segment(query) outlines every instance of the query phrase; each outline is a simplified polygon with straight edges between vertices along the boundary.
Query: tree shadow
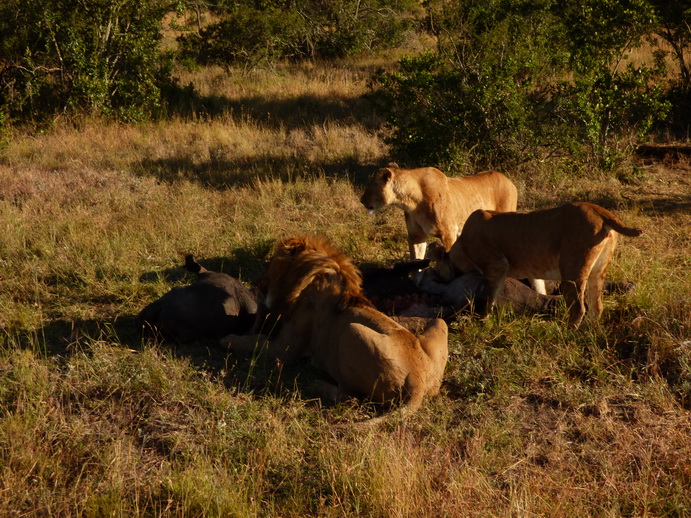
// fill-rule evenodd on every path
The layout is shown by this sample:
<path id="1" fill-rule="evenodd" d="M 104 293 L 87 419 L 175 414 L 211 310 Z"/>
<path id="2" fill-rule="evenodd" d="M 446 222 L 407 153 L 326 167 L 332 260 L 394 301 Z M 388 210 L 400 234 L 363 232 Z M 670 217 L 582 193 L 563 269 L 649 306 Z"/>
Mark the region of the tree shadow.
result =
<path id="1" fill-rule="evenodd" d="M 372 173 L 377 169 L 376 165 L 362 163 L 354 159 L 345 159 L 340 161 L 327 163 L 310 163 L 307 159 L 293 158 L 257 157 L 232 159 L 211 157 L 208 161 L 199 162 L 188 155 L 153 159 L 145 158 L 137 164 L 135 174 L 154 177 L 159 181 L 172 184 L 184 179 L 216 190 L 225 190 L 240 187 L 251 187 L 258 181 L 280 180 L 286 182 L 301 179 L 310 180 L 322 174 L 328 178 L 343 178 L 362 188 Z"/>
<path id="2" fill-rule="evenodd" d="M 636 205 L 640 207 L 643 213 L 647 215 L 653 215 L 662 213 L 667 214 L 687 214 L 691 213 L 691 196 L 677 195 L 666 195 L 665 197 L 657 198 L 644 198 L 636 200 Z"/>
<path id="3" fill-rule="evenodd" d="M 242 123 L 255 123 L 264 128 L 293 130 L 313 127 L 335 122 L 347 125 L 357 125 L 371 131 L 379 129 L 384 121 L 368 95 L 353 96 L 304 94 L 285 99 L 277 99 L 260 95 L 248 96 L 237 100 L 222 96 L 200 96 L 192 86 L 184 87 L 173 85 L 167 91 L 169 115 L 190 120 L 210 120 L 229 117 Z M 188 155 L 183 155 L 154 159 L 142 159 L 135 167 L 135 174 L 153 177 L 163 182 L 173 183 L 183 179 L 221 190 L 239 186 L 251 186 L 255 180 L 280 180 L 285 181 L 303 178 L 314 178 L 315 174 L 323 174 L 329 177 L 350 179 L 355 185 L 363 185 L 376 166 L 372 164 L 364 164 L 354 157 L 327 163 L 315 163 L 308 157 L 297 156 L 277 157 L 269 155 L 248 157 L 242 156 L 234 157 L 226 150 L 215 151 L 211 150 L 208 160 L 200 161 Z"/>
<path id="4" fill-rule="evenodd" d="M 377 112 L 370 96 L 366 94 L 357 96 L 301 94 L 288 98 L 277 99 L 260 95 L 243 96 L 240 100 L 217 95 L 202 96 L 192 87 L 169 86 L 167 92 L 168 103 L 167 108 L 169 115 L 192 120 L 221 118 L 230 116 L 240 121 L 251 121 L 268 128 L 279 129 L 295 129 L 335 122 L 351 125 L 359 125 L 370 130 L 380 128 L 384 118 Z"/>
<path id="5" fill-rule="evenodd" d="M 648 216 L 653 216 L 657 214 L 666 214 L 671 215 L 676 213 L 687 214 L 691 211 L 691 196 L 680 194 L 666 193 L 658 197 L 652 196 L 643 197 L 633 196 L 624 196 L 625 201 L 624 205 L 628 207 L 634 206 L 640 209 L 642 213 Z M 612 211 L 616 214 L 622 203 L 620 198 L 607 193 L 597 193 L 587 197 L 587 201 L 598 205 Z"/>

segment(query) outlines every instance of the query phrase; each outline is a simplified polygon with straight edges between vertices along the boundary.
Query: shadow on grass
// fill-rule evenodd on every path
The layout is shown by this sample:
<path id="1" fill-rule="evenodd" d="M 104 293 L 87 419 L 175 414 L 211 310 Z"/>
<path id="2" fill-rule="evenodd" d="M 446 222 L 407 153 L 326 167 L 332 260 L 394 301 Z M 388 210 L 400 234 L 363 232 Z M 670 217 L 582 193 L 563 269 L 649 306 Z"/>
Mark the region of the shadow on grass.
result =
<path id="1" fill-rule="evenodd" d="M 329 178 L 345 178 L 357 186 L 363 186 L 371 174 L 376 170 L 377 166 L 362 164 L 352 158 L 330 163 L 312 163 L 296 158 L 282 158 L 266 157 L 238 158 L 237 160 L 221 159 L 211 157 L 208 161 L 200 162 L 189 156 L 178 156 L 156 159 L 144 159 L 138 163 L 135 174 L 142 176 L 151 176 L 162 182 L 173 183 L 183 180 L 194 182 L 214 189 L 223 190 L 235 187 L 252 186 L 257 180 L 264 181 L 272 180 L 291 181 L 302 179 L 311 179 L 322 174 Z"/>
<path id="2" fill-rule="evenodd" d="M 636 200 L 636 204 L 641 208 L 643 213 L 649 215 L 662 214 L 687 214 L 691 213 L 691 196 L 677 195 L 666 195 L 665 197 L 657 198 L 645 198 Z"/>
<path id="3" fill-rule="evenodd" d="M 305 94 L 279 99 L 261 95 L 251 95 L 236 99 L 215 95 L 203 96 L 190 87 L 170 86 L 166 92 L 168 100 L 168 115 L 192 120 L 221 118 L 230 116 L 244 122 L 252 122 L 268 128 L 294 129 L 324 124 L 328 122 L 337 122 L 350 125 L 356 124 L 371 130 L 379 128 L 383 122 L 383 118 L 377 113 L 368 95 L 351 96 L 330 94 L 326 95 Z"/>
<path id="4" fill-rule="evenodd" d="M 128 350 L 134 355 L 150 347 L 155 347 L 175 358 L 185 359 L 197 369 L 221 381 L 228 388 L 246 394 L 279 396 L 297 393 L 310 398 L 312 382 L 317 378 L 323 378 L 323 373 L 318 373 L 306 360 L 290 367 L 282 367 L 260 352 L 249 358 L 232 354 L 219 344 L 219 339 L 206 339 L 183 343 L 145 337 L 138 324 L 136 315 L 123 315 L 109 322 L 95 319 L 74 321 L 54 320 L 37 331 L 18 336 L 16 342 L 20 347 L 33 349 L 41 356 L 53 358 L 60 363 L 66 362 L 75 354 L 89 354 L 96 343 L 102 342 Z"/>
<path id="5" fill-rule="evenodd" d="M 287 368 L 280 367 L 271 359 L 260 353 L 251 358 L 230 354 L 219 342 L 218 338 L 200 339 L 188 342 L 180 342 L 149 337 L 142 329 L 136 314 L 124 314 L 110 320 L 103 319 L 71 320 L 62 319 L 51 321 L 38 330 L 16 335 L 12 342 L 15 347 L 31 349 L 41 356 L 54 358 L 60 363 L 68 361 L 74 354 L 89 354 L 96 343 L 104 343 L 131 351 L 134 355 L 149 347 L 155 347 L 177 358 L 185 358 L 196 368 L 223 382 L 226 387 L 235 389 L 240 392 L 265 395 L 310 394 L 310 387 L 317 372 L 306 362 Z M 249 275 L 254 285 L 264 269 L 272 243 L 261 243 L 250 249 L 237 249 L 232 251 L 233 260 L 226 257 L 200 258 L 200 263 L 210 271 L 223 272 L 237 278 L 242 276 L 244 281 Z M 172 284 L 192 283 L 197 276 L 181 266 L 158 271 L 146 272 L 140 276 L 140 282 L 154 282 L 162 278 Z"/>
<path id="6" fill-rule="evenodd" d="M 229 117 L 245 123 L 255 123 L 263 127 L 288 130 L 309 128 L 335 122 L 347 125 L 358 125 L 372 132 L 381 127 L 383 122 L 367 96 L 337 96 L 301 95 L 286 99 L 275 99 L 258 95 L 243 97 L 240 101 L 221 96 L 200 96 L 193 88 L 173 86 L 168 93 L 169 101 L 168 111 L 170 115 L 193 120 Z M 229 158 L 225 152 L 215 153 L 211 150 L 209 159 L 201 162 L 188 155 L 184 155 L 155 159 L 144 159 L 135 166 L 135 174 L 154 177 L 161 181 L 172 183 L 183 179 L 200 183 L 211 188 L 226 189 L 237 186 L 246 186 L 257 180 L 312 178 L 321 173 L 328 177 L 348 178 L 357 185 L 362 185 L 376 167 L 371 164 L 366 165 L 353 158 L 330 163 L 315 163 L 304 157 L 283 157 L 265 156 Z"/>
<path id="7" fill-rule="evenodd" d="M 230 257 L 194 257 L 208 271 L 223 273 L 247 283 L 256 284 L 267 264 L 274 243 L 270 240 L 259 240 L 251 247 L 231 249 Z M 165 269 L 146 272 L 140 275 L 139 282 L 144 283 L 150 283 L 157 282 L 162 279 L 167 283 L 173 285 L 179 285 L 184 282 L 191 283 L 196 279 L 196 274 L 190 272 L 183 267 L 184 258 L 182 254 L 180 264 L 181 265 Z"/>

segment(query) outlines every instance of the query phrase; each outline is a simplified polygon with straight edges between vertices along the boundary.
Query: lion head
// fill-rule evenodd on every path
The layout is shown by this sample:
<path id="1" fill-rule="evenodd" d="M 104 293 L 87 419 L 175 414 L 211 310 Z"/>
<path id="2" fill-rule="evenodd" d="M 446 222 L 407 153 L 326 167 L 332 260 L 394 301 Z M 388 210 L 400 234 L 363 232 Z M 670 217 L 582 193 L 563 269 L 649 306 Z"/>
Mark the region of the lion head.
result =
<path id="1" fill-rule="evenodd" d="M 380 169 L 372 175 L 367 184 L 364 192 L 360 200 L 363 205 L 367 210 L 369 214 L 373 214 L 382 208 L 394 202 L 395 198 L 395 194 L 393 191 L 393 185 L 394 171 L 391 163 L 388 167 Z"/>
<path id="2" fill-rule="evenodd" d="M 287 312 L 309 288 L 328 293 L 338 300 L 337 307 L 341 310 L 354 305 L 370 304 L 362 290 L 362 278 L 360 272 L 346 256 L 322 238 L 314 236 L 301 236 L 284 239 L 277 244 L 268 267 L 260 282 L 260 289 L 265 296 L 265 304 L 270 313 L 279 314 Z"/>

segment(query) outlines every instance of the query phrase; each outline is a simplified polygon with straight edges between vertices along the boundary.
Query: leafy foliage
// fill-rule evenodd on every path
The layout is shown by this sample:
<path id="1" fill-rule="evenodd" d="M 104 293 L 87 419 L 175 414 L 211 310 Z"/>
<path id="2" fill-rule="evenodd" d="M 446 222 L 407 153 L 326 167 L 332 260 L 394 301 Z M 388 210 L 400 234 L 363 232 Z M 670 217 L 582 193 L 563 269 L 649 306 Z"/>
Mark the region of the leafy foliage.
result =
<path id="1" fill-rule="evenodd" d="M 139 120 L 152 115 L 160 106 L 160 86 L 171 77 L 159 54 L 160 27 L 163 16 L 174 8 L 172 0 L 124 0 L 117 2 L 102 0 L 87 2 L 76 0 L 9 0 L 0 6 L 0 53 L 3 57 L 0 67 L 1 106 L 14 117 L 40 119 L 57 112 L 87 112 L 129 120 Z"/>
<path id="2" fill-rule="evenodd" d="M 444 164 L 448 167 L 462 166 L 467 162 L 481 161 L 488 165 L 518 157 L 518 152 L 528 140 L 532 130 L 528 127 L 525 109 L 528 90 L 516 83 L 503 70 L 489 68 L 481 73 L 446 66 L 439 56 L 429 55 L 401 60 L 399 72 L 380 74 L 376 79 L 381 89 L 375 99 L 388 114 L 387 123 L 395 130 L 389 141 L 400 154 L 415 161 Z"/>
<path id="3" fill-rule="evenodd" d="M 335 2 L 319 0 L 304 2 L 237 2 L 219 2 L 215 7 L 222 19 L 193 33 L 182 36 L 179 40 L 182 56 L 202 64 L 214 63 L 227 66 L 238 64 L 252 66 L 261 63 L 271 63 L 283 59 L 306 59 L 343 57 L 366 49 L 383 48 L 397 45 L 410 22 L 401 16 L 404 11 L 415 8 L 416 3 L 409 0 L 398 2 L 393 6 L 382 0 L 340 0 Z"/>
<path id="4" fill-rule="evenodd" d="M 624 4 L 611 0 L 559 2 L 552 0 L 529 2 L 522 0 L 484 1 L 476 0 L 459 4 L 429 2 L 427 24 L 439 40 L 437 54 L 402 61 L 398 72 L 379 74 L 372 85 L 379 87 L 378 98 L 392 132 L 390 141 L 396 153 L 410 156 L 416 162 L 436 163 L 452 168 L 468 161 L 478 167 L 489 167 L 499 162 L 516 163 L 549 152 L 577 154 L 608 168 L 616 164 L 624 148 L 647 134 L 655 121 L 666 116 L 669 105 L 662 100 L 662 90 L 653 83 L 664 70 L 660 56 L 652 66 L 622 66 L 626 51 L 640 43 L 655 27 L 655 12 L 646 0 L 633 0 Z"/>
<path id="5" fill-rule="evenodd" d="M 666 94 L 666 98 L 673 107 L 668 124 L 671 129 L 683 136 L 688 136 L 691 129 L 691 0 L 679 0 L 672 2 L 665 0 L 650 0 L 657 16 L 657 23 L 654 30 L 655 35 L 667 43 L 671 48 L 670 52 L 664 49 L 657 51 L 662 55 L 671 54 L 678 65 L 679 77 Z M 655 44 L 658 40 L 653 40 Z"/>

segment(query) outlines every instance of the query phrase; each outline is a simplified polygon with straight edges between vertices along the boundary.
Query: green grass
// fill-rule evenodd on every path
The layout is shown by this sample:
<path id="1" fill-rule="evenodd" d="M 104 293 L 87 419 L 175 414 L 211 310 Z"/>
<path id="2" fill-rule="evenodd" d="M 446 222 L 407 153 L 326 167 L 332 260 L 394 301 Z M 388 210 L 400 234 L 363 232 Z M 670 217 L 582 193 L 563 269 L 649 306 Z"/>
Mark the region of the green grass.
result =
<path id="1" fill-rule="evenodd" d="M 185 77 L 216 103 L 212 114 L 131 127 L 88 120 L 75 127 L 60 122 L 48 133 L 15 132 L 0 161 L 0 515 L 119 516 L 685 516 L 691 513 L 691 376 L 690 229 L 686 186 L 689 163 L 636 165 L 646 171 L 627 184 L 597 172 L 572 175 L 563 164 L 529 164 L 508 173 L 519 186 L 523 207 L 542 207 L 577 198 L 606 204 L 626 222 L 646 230 L 640 239 L 622 238 L 609 277 L 636 281 L 634 292 L 606 297 L 602 321 L 576 332 L 566 328 L 562 317 L 521 316 L 502 311 L 487 318 L 462 317 L 451 325 L 449 361 L 441 394 L 404 422 L 395 419 L 374 430 L 337 426 L 373 415 L 369 404 L 324 405 L 310 392 L 310 381 L 319 375 L 306 364 L 282 371 L 264 358 L 235 358 L 209 342 L 177 346 L 142 341 L 133 323 L 138 310 L 174 286 L 190 282 L 180 268 L 183 253 L 194 253 L 202 263 L 255 283 L 276 239 L 305 231 L 327 236 L 358 263 L 390 264 L 407 256 L 401 211 L 388 210 L 372 218 L 359 206 L 358 195 L 367 174 L 389 160 L 376 117 L 362 97 L 372 64 L 345 63 L 342 67 L 287 67 L 249 77 L 212 70 Z"/>

